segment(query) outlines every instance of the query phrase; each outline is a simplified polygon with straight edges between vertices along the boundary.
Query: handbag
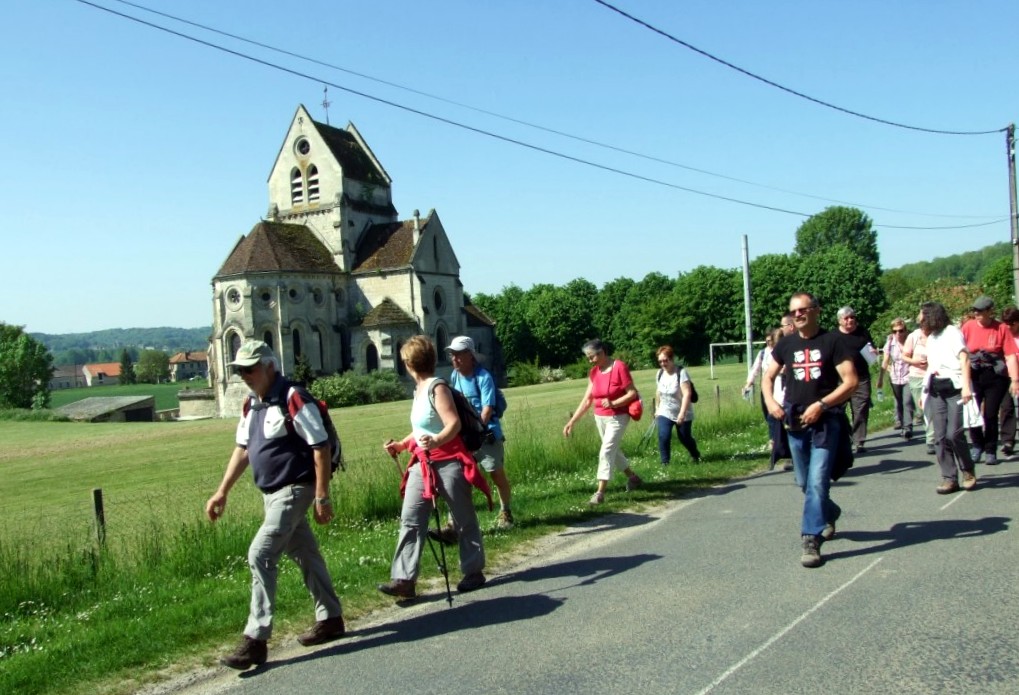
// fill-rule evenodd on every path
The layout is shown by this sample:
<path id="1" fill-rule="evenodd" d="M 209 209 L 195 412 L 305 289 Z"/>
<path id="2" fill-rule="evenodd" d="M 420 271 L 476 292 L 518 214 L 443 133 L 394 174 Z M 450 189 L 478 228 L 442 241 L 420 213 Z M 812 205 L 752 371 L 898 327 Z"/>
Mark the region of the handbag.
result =
<path id="1" fill-rule="evenodd" d="M 638 397 L 628 404 L 628 413 L 633 421 L 638 421 L 641 419 L 643 412 L 643 407 L 642 400 L 638 394 Z"/>

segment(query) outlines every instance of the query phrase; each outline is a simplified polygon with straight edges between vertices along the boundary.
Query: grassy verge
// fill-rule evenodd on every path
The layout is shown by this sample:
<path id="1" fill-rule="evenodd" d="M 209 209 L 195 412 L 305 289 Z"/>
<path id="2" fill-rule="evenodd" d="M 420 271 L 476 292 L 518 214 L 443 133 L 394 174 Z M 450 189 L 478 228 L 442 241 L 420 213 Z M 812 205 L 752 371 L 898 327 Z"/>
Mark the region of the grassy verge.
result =
<path id="1" fill-rule="evenodd" d="M 0 693 L 130 692 L 167 665 L 211 663 L 219 649 L 236 641 L 245 620 L 249 594 L 246 548 L 261 519 L 260 497 L 247 475 L 230 496 L 225 519 L 213 526 L 202 518 L 203 503 L 217 486 L 232 445 L 234 421 L 201 421 L 181 423 L 87 424 L 38 422 L 0 422 L 0 464 L 7 493 L 0 501 Z M 626 494 L 621 477 L 612 482 L 606 504 L 594 511 L 585 504 L 594 486 L 598 442 L 592 418 L 585 418 L 570 439 L 562 438 L 561 427 L 583 393 L 584 383 L 576 381 L 507 390 L 507 470 L 514 487 L 515 529 L 509 532 L 486 531 L 485 542 L 491 565 L 526 542 L 591 516 L 672 499 L 689 491 L 742 475 L 766 465 L 767 437 L 758 405 L 738 397 L 744 371 L 737 365 L 716 370 L 718 381 L 707 380 L 707 370 L 692 369 L 701 396 L 694 427 L 705 462 L 692 466 L 681 446 L 674 446 L 672 467 L 660 467 L 654 439 L 641 451 L 638 446 L 651 423 L 650 413 L 627 430 L 623 448 L 648 485 Z M 375 593 L 375 584 L 388 578 L 400 504 L 397 470 L 381 450 L 382 441 L 408 431 L 408 402 L 333 410 L 347 453 L 348 471 L 333 478 L 337 520 L 330 527 L 316 529 L 329 567 L 350 619 L 390 601 Z M 282 562 L 276 639 L 310 621 L 310 604 L 295 565 Z M 92 488 L 102 488 L 106 511 L 106 544 L 99 546 L 92 507 Z M 648 402 L 654 391 L 654 371 L 634 375 Z M 434 562 L 422 560 L 422 581 L 436 578 Z M 483 528 L 490 528 L 495 514 L 479 507 Z M 889 420 L 887 399 L 871 421 Z"/>

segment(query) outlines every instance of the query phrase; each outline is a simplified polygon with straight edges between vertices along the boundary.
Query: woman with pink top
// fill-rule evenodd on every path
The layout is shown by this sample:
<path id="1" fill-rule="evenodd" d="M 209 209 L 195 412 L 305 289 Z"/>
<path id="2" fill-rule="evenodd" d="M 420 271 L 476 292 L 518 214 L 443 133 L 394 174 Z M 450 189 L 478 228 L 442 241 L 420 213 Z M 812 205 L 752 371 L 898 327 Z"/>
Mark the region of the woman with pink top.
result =
<path id="1" fill-rule="evenodd" d="M 906 339 L 901 352 L 901 359 L 909 365 L 907 377 L 912 402 L 914 405 L 913 416 L 910 420 L 911 426 L 924 426 L 927 455 L 935 454 L 934 442 L 934 431 L 930 420 L 920 406 L 922 391 L 927 369 L 927 351 L 926 347 L 927 335 L 918 327 Z M 921 313 L 917 318 L 918 324 L 922 317 Z"/>
<path id="2" fill-rule="evenodd" d="M 885 373 L 888 373 L 895 402 L 895 428 L 901 431 L 902 438 L 911 439 L 914 411 L 914 405 L 909 387 L 909 379 L 908 375 L 910 364 L 903 359 L 903 351 L 907 336 L 906 324 L 902 318 L 894 318 L 891 324 L 891 333 L 885 341 L 882 367 L 878 377 L 878 390 L 882 389 Z"/>

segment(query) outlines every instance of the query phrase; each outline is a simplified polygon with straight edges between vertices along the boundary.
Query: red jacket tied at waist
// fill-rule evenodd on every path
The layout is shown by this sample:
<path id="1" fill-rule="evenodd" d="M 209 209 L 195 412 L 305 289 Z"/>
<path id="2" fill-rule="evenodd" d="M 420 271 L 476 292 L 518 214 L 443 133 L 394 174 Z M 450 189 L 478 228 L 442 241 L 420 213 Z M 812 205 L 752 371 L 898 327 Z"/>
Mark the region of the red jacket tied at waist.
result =
<path id="1" fill-rule="evenodd" d="M 464 445 L 461 437 L 457 436 L 445 445 L 434 448 L 429 453 L 420 447 L 414 437 L 410 435 L 402 442 L 411 457 L 403 475 L 400 488 L 401 498 L 405 493 L 410 468 L 416 464 L 426 464 L 429 458 L 438 462 L 456 459 L 460 462 L 466 481 L 485 495 L 490 511 L 494 508 L 490 489 L 474 458 Z M 431 467 L 427 465 L 421 465 L 423 484 L 422 498 L 433 501 L 437 490 L 436 481 Z"/>

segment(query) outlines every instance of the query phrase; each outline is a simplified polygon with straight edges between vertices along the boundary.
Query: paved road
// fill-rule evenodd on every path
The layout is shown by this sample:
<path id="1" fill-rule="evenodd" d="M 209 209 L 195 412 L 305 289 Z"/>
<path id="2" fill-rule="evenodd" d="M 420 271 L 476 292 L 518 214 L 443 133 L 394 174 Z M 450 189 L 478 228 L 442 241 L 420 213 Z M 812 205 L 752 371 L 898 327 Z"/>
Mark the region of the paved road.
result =
<path id="1" fill-rule="evenodd" d="M 823 546 L 826 565 L 810 571 L 799 566 L 799 514 L 802 498 L 789 473 L 769 472 L 685 499 L 651 514 L 622 513 L 568 530 L 546 542 L 516 568 L 494 577 L 486 589 L 457 598 L 450 609 L 439 592 L 413 606 L 388 610 L 354 626 L 349 638 L 314 650 L 277 644 L 266 667 L 239 676 L 222 668 L 187 689 L 194 693 L 570 693 L 862 693 L 1019 693 L 1019 575 L 1013 526 L 1019 509 L 1019 461 L 978 468 L 978 489 L 946 497 L 934 494 L 939 473 L 920 440 L 907 444 L 889 434 L 872 437 L 870 452 L 832 491 L 844 510 L 837 538 Z"/>

